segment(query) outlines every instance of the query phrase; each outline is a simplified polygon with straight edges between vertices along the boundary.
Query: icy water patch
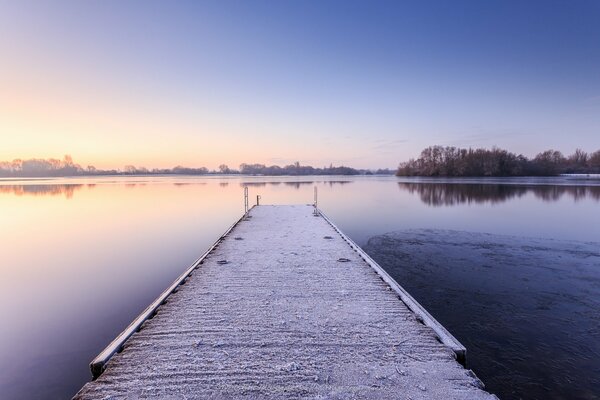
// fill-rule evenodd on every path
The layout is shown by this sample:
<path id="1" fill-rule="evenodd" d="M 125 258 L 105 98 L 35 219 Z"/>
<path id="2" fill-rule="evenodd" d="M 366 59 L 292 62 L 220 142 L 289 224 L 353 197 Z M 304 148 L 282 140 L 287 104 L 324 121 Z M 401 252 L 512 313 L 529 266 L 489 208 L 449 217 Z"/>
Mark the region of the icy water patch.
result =
<path id="1" fill-rule="evenodd" d="M 529 398 L 534 399 L 598 399 L 600 395 L 600 243 L 541 239 L 446 230 L 414 229 L 371 237 L 364 249 L 377 261 L 429 311 L 466 346 L 468 364 L 485 383 L 488 390 L 503 399 Z"/>

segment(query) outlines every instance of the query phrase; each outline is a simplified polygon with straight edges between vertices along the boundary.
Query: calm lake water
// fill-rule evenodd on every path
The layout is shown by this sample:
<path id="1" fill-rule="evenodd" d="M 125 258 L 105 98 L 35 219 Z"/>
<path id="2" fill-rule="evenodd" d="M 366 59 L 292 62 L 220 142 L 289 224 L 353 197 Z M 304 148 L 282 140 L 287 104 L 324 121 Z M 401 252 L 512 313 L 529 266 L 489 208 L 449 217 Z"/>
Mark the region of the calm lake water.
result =
<path id="1" fill-rule="evenodd" d="M 90 377 L 88 362 L 243 213 L 243 186 L 248 185 L 252 201 L 260 194 L 262 204 L 312 203 L 314 186 L 319 193 L 319 205 L 338 226 L 363 247 L 467 346 L 469 367 L 487 384 L 487 389 L 503 398 L 600 398 L 600 180 L 560 178 L 544 179 L 435 180 L 386 177 L 118 177 L 0 181 L 0 396 L 4 399 L 41 398 L 70 398 Z"/>

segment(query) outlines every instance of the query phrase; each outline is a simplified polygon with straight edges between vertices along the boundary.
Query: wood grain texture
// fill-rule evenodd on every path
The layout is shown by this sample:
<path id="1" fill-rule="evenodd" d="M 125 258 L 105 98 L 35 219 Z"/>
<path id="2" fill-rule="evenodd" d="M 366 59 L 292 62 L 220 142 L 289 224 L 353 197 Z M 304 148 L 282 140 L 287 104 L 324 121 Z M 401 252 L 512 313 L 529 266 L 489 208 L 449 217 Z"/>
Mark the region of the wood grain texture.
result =
<path id="1" fill-rule="evenodd" d="M 313 216 L 311 206 L 261 206 L 252 209 L 247 220 L 240 222 L 178 290 L 158 310 L 157 314 L 126 342 L 123 351 L 113 356 L 102 375 L 82 388 L 75 399 L 142 398 L 294 398 L 333 399 L 363 398 L 426 399 L 481 399 L 496 398 L 483 390 L 483 385 L 474 374 L 457 363 L 452 350 L 438 341 L 432 329 L 423 325 L 373 269 L 345 242 L 323 218 Z"/>

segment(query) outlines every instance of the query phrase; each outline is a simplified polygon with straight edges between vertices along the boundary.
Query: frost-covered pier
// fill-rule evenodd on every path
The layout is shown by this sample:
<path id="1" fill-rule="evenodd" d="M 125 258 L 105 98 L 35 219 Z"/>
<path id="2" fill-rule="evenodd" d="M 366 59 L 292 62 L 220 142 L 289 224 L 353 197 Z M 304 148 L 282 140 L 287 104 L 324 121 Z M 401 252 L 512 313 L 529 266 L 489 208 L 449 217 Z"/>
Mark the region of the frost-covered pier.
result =
<path id="1" fill-rule="evenodd" d="M 496 397 L 485 392 L 480 381 L 458 362 L 464 360 L 464 348 L 387 274 L 326 218 L 309 206 L 259 206 L 253 208 L 197 262 L 92 362 L 92 370 L 97 379 L 83 386 L 76 399 L 133 398 L 305 398 L 484 399 Z"/>

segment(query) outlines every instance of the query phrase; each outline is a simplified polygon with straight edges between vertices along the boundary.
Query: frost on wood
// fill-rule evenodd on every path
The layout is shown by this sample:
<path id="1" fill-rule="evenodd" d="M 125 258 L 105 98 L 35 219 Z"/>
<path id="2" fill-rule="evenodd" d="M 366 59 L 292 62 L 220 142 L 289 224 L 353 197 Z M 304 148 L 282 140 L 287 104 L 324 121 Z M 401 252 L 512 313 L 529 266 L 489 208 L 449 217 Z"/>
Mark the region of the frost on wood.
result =
<path id="1" fill-rule="evenodd" d="M 482 390 L 482 384 L 472 372 L 465 369 L 455 361 L 453 352 L 438 341 L 431 329 L 418 322 L 416 318 L 368 265 L 350 248 L 324 219 L 312 217 L 312 208 L 307 206 L 259 206 L 251 210 L 251 217 L 241 221 L 188 281 L 159 308 L 156 316 L 126 342 L 124 350 L 109 361 L 106 371 L 96 380 L 85 385 L 75 398 L 82 399 L 166 397 L 181 398 L 327 398 L 482 399 L 495 397 Z"/>

